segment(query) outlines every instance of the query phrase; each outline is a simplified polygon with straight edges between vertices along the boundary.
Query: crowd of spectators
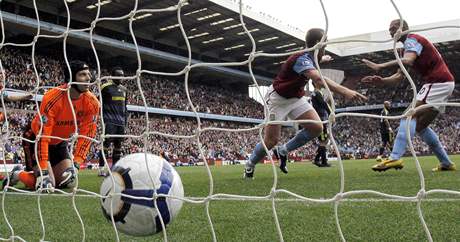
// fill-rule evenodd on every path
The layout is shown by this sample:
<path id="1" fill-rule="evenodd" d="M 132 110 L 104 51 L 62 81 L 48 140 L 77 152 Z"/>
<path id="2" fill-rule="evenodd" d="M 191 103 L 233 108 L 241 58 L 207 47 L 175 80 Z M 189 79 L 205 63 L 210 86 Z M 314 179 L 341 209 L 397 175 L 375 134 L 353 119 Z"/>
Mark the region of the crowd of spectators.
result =
<path id="1" fill-rule="evenodd" d="M 244 117 L 259 118 L 263 118 L 263 108 L 254 100 L 249 97 L 246 92 L 235 91 L 230 88 L 224 87 L 217 84 L 203 84 L 190 81 L 189 86 L 189 91 L 193 104 L 198 112 Z M 191 111 L 192 110 L 188 102 L 186 94 L 184 80 L 168 79 L 150 75 L 141 75 L 142 91 L 145 97 L 148 106 L 158 108 Z M 5 71 L 6 81 L 5 87 L 13 89 L 32 91 L 37 87 L 37 82 L 31 59 L 30 54 L 14 49 L 2 49 L 0 53 L 3 67 Z M 37 71 L 41 81 L 40 86 L 52 87 L 62 83 L 63 75 L 62 69 L 64 65 L 63 61 L 60 61 L 37 54 L 35 55 Z M 125 80 L 124 85 L 129 89 L 128 103 L 135 105 L 144 105 L 139 89 L 135 80 Z M 109 72 L 105 69 L 100 70 L 104 76 Z M 44 89 L 39 89 L 39 93 L 43 93 Z"/>
<path id="2" fill-rule="evenodd" d="M 254 128 L 257 124 L 245 124 L 232 122 L 201 120 L 201 134 L 197 136 L 198 128 L 196 119 L 179 117 L 163 116 L 149 116 L 148 142 L 145 142 L 142 134 L 147 131 L 145 116 L 139 115 L 131 115 L 127 129 L 127 134 L 138 137 L 128 137 L 124 143 L 124 154 L 139 152 L 146 150 L 155 154 L 160 154 L 174 161 L 195 162 L 199 160 L 200 155 L 197 137 L 201 143 L 205 157 L 209 160 L 219 160 L 238 161 L 246 159 L 252 150 L 256 143 L 260 141 L 258 129 L 249 131 L 233 132 L 218 130 L 207 130 L 206 128 L 230 129 L 232 130 Z M 380 139 L 378 119 L 350 117 L 340 117 L 332 130 L 342 156 L 358 158 L 371 158 L 377 156 L 380 145 Z M 460 109 L 451 108 L 439 118 L 435 122 L 431 127 L 438 133 L 442 143 L 450 154 L 460 154 L 460 143 L 454 137 L 460 137 Z M 32 116 L 32 111 L 14 110 L 8 115 L 10 136 L 20 136 L 24 127 L 28 124 Z M 291 153 L 291 159 L 298 160 L 312 159 L 317 147 L 315 141 Z M 431 150 L 416 136 L 414 147 L 419 155 L 429 155 Z M 295 134 L 296 130 L 292 127 L 285 127 L 282 131 L 281 143 L 285 142 Z M 21 143 L 19 139 L 14 139 L 7 142 L 9 147 L 7 150 L 20 152 L 21 148 Z M 89 155 L 89 160 L 98 160 L 98 146 L 94 145 Z M 187 136 L 190 138 L 176 138 L 164 136 L 155 132 L 173 135 Z M 391 121 L 391 125 L 396 131 L 399 121 Z M 334 156 L 332 149 L 329 148 L 330 156 Z"/>

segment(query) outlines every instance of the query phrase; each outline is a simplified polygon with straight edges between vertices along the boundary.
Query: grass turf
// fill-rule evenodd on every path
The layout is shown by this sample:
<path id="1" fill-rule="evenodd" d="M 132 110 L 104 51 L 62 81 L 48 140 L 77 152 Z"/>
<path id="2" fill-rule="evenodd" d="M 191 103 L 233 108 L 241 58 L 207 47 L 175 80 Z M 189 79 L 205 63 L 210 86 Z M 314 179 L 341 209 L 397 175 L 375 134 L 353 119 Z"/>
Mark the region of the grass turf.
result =
<path id="1" fill-rule="evenodd" d="M 338 214 L 343 234 L 348 241 L 426 241 L 426 237 L 417 213 L 416 203 L 410 202 L 380 201 L 371 201 L 372 198 L 382 198 L 370 195 L 357 195 L 349 198 L 356 200 L 340 202 Z M 230 201 L 211 201 L 210 212 L 218 241 L 279 241 L 273 216 L 271 201 Z M 321 204 L 289 200 L 290 196 L 283 194 L 277 194 L 276 209 L 285 241 L 339 241 L 340 237 L 336 227 L 333 204 Z M 376 162 L 372 160 L 344 160 L 345 182 L 345 191 L 358 190 L 373 190 L 396 195 L 415 196 L 420 188 L 420 180 L 412 159 L 406 157 L 405 168 L 399 171 L 391 170 L 381 173 L 371 171 L 370 167 Z M 318 168 L 309 163 L 289 164 L 289 175 L 278 173 L 278 189 L 284 189 L 311 198 L 332 198 L 340 189 L 340 178 L 337 163 L 332 168 Z M 422 210 L 429 228 L 435 241 L 460 241 L 460 197 L 455 195 L 440 194 L 430 196 L 422 204 Z M 243 166 L 224 166 L 211 168 L 214 180 L 214 193 L 223 193 L 256 196 L 268 195 L 273 185 L 273 173 L 271 165 L 257 165 L 255 179 L 250 181 L 241 179 Z M 81 227 L 69 197 L 43 196 L 41 201 L 46 230 L 46 241 L 82 241 Z M 11 194 L 5 194 L 5 212 L 16 234 L 29 241 L 37 241 L 41 236 L 41 232 L 37 206 L 37 197 Z M 167 228 L 169 241 L 207 241 L 212 240 L 210 227 L 207 221 L 204 204 L 193 204 L 185 203 L 178 217 Z M 76 197 L 76 203 L 85 224 L 86 241 L 114 241 L 115 235 L 112 227 L 102 214 L 99 199 L 90 197 Z M 437 189 L 446 189 L 460 191 L 460 171 L 454 172 L 431 173 L 431 168 L 437 165 L 437 160 L 433 157 L 421 157 L 420 160 L 425 178 L 426 190 Z M 177 169 L 181 177 L 187 197 L 206 197 L 209 192 L 209 179 L 204 167 L 181 167 Z M 90 191 L 98 192 L 101 180 L 94 171 L 81 171 L 80 176 L 80 187 Z M 136 238 L 120 234 L 121 241 L 159 241 L 163 239 L 162 234 L 149 237 Z M 11 234 L 2 216 L 0 222 L 0 238 L 8 238 Z M 452 156 L 453 160 L 459 163 L 460 156 Z M 4 213 L 0 207 L 0 214 Z"/>

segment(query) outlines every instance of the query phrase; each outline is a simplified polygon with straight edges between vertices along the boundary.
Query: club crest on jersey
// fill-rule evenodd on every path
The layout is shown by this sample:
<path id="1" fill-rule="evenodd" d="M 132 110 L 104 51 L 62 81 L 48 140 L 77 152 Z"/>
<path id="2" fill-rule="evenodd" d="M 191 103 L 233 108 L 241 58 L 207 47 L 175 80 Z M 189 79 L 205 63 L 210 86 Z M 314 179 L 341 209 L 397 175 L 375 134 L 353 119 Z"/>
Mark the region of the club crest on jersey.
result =
<path id="1" fill-rule="evenodd" d="M 43 124 L 46 124 L 48 120 L 48 118 L 44 115 L 42 115 L 41 120 Z"/>
<path id="2" fill-rule="evenodd" d="M 413 42 L 409 42 L 405 45 L 410 48 L 413 48 L 417 45 Z"/>
<path id="3" fill-rule="evenodd" d="M 312 65 L 312 62 L 309 60 L 304 60 L 302 63 L 302 65 L 306 66 L 311 65 Z"/>

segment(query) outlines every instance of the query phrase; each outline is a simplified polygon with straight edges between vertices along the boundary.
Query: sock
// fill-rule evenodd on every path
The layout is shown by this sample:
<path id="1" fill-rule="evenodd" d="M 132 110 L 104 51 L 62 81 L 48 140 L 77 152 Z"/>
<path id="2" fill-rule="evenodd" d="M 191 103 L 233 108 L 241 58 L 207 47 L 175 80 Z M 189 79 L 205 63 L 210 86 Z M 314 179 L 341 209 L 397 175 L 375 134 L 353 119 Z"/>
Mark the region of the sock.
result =
<path id="1" fill-rule="evenodd" d="M 33 172 L 20 171 L 18 175 L 20 181 L 25 184 L 27 188 L 31 189 L 35 189 L 35 185 L 36 179 L 33 173 Z"/>
<path id="2" fill-rule="evenodd" d="M 321 154 L 322 164 L 326 164 L 327 162 L 327 151 L 326 147 L 322 147 L 321 152 Z"/>
<path id="3" fill-rule="evenodd" d="M 120 160 L 122 151 L 121 149 L 114 148 L 113 153 L 112 162 L 112 166 L 113 166 L 118 162 L 116 161 Z"/>
<path id="4" fill-rule="evenodd" d="M 379 154 L 381 157 L 383 155 L 385 148 L 384 147 L 380 147 Z"/>
<path id="5" fill-rule="evenodd" d="M 39 162 L 40 168 L 40 169 L 45 170 L 47 170 L 48 166 L 48 162 L 43 160 Z"/>
<path id="6" fill-rule="evenodd" d="M 254 149 L 247 163 L 246 164 L 247 167 L 252 167 L 252 168 L 260 161 L 265 157 L 266 153 L 262 144 L 263 143 L 258 143 Z"/>
<path id="7" fill-rule="evenodd" d="M 419 132 L 419 134 L 424 142 L 428 145 L 433 152 L 444 167 L 449 167 L 452 163 L 449 158 L 438 137 L 434 131 L 430 128 L 428 127 Z"/>
<path id="8" fill-rule="evenodd" d="M 104 146 L 102 150 L 100 150 L 99 155 L 99 167 L 102 168 L 106 165 L 105 164 L 103 157 L 103 151 L 105 155 L 106 160 L 107 159 L 109 159 L 108 154 L 109 147 L 105 147 L 107 146 L 105 145 Z M 108 143 L 105 143 L 103 144 L 107 144 Z"/>
<path id="9" fill-rule="evenodd" d="M 101 168 L 105 165 L 102 154 L 102 151 L 99 151 L 99 168 Z"/>
<path id="10" fill-rule="evenodd" d="M 407 120 L 405 119 L 400 120 L 400 124 L 397 135 L 395 139 L 395 140 L 390 158 L 392 160 L 398 160 L 405 154 L 406 150 L 407 143 L 406 132 L 406 126 Z M 416 120 L 412 119 L 411 118 L 410 125 L 410 135 L 411 139 L 413 138 L 415 134 L 416 124 Z"/>
<path id="11" fill-rule="evenodd" d="M 311 136 L 306 129 L 303 129 L 299 132 L 291 139 L 285 144 L 281 146 L 280 145 L 279 151 L 281 154 L 282 155 L 286 155 L 291 151 L 296 149 L 304 145 L 315 137 Z"/>
<path id="12" fill-rule="evenodd" d="M 321 155 L 321 146 L 318 146 L 317 152 L 314 160 L 316 164 L 317 163 L 318 163 L 320 159 Z"/>

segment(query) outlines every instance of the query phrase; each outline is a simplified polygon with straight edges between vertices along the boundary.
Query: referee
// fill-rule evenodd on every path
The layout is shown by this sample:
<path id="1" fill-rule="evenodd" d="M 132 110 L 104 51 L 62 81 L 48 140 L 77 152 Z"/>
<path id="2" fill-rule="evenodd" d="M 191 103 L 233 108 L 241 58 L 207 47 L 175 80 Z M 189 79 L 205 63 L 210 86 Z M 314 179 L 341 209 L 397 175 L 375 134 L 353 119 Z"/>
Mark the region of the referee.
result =
<path id="1" fill-rule="evenodd" d="M 124 135 L 128 117 L 127 106 L 127 88 L 121 84 L 121 79 L 113 79 L 101 85 L 103 118 L 105 126 L 105 134 L 116 135 Z M 122 146 L 123 138 L 119 137 L 112 137 L 110 138 L 106 138 L 103 143 L 103 151 L 106 158 L 110 157 L 108 153 L 111 145 L 113 144 L 113 149 L 111 157 L 112 159 L 112 167 L 120 159 L 122 151 Z M 99 176 L 107 176 L 104 160 L 102 155 L 102 151 L 99 152 Z M 116 77 L 124 77 L 124 72 L 121 67 L 114 67 L 111 72 L 111 76 Z"/>

